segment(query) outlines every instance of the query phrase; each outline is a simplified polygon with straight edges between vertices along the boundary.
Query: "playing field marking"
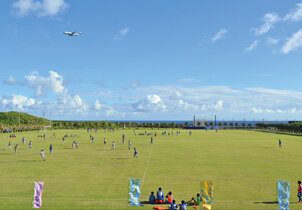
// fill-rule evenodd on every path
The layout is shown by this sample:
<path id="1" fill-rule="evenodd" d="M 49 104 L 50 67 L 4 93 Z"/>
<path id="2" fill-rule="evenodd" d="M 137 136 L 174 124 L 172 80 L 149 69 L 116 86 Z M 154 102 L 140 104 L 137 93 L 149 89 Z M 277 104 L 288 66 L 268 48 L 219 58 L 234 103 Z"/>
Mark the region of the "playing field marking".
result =
<path id="1" fill-rule="evenodd" d="M 142 180 L 141 185 L 142 186 L 143 186 L 146 174 L 147 170 L 148 170 L 148 166 L 151 158 L 153 148 L 153 144 L 151 144 L 151 149 L 150 150 L 148 159 L 145 169 Z"/>

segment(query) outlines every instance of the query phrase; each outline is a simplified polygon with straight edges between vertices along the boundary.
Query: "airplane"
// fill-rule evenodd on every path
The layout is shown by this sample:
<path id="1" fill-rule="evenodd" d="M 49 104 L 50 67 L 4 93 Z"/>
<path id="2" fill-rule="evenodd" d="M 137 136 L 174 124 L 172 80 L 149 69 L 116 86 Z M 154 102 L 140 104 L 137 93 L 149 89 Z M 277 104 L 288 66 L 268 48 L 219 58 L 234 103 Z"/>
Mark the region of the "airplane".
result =
<path id="1" fill-rule="evenodd" d="M 80 33 L 72 32 L 64 32 L 64 34 L 71 36 L 81 36 L 82 35 L 81 31 Z"/>

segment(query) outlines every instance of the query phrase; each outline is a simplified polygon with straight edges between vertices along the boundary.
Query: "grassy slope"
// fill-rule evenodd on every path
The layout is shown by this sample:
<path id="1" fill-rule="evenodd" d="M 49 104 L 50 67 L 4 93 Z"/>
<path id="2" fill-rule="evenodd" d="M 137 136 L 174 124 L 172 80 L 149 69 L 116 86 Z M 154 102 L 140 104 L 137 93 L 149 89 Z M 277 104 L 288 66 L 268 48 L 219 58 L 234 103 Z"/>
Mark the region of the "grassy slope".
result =
<path id="1" fill-rule="evenodd" d="M 19 112 L 16 112 L 13 111 L 9 112 L 0 112 L 0 125 L 14 125 L 18 126 L 19 124 Z M 35 116 L 24 113 L 20 113 L 20 125 L 43 125 L 44 122 L 46 126 L 48 123 L 49 125 L 49 121 L 45 119 L 43 121 L 43 118 L 35 117 Z"/>
<path id="2" fill-rule="evenodd" d="M 207 131 L 193 131 L 193 136 L 189 136 L 187 131 L 182 131 L 180 136 L 157 136 L 154 145 L 150 145 L 150 137 L 140 136 L 134 136 L 132 131 L 109 133 L 99 132 L 94 135 L 96 140 L 93 146 L 89 140 L 89 134 L 84 131 L 56 131 L 57 139 L 37 140 L 36 135 L 44 133 L 38 132 L 21 133 L 27 138 L 26 145 L 22 145 L 20 136 L 11 142 L 21 144 L 17 156 L 11 151 L 3 150 L 7 145 L 9 139 L 7 134 L 0 135 L 0 203 L 1 209 L 31 209 L 33 189 L 33 181 L 45 181 L 45 190 L 43 196 L 43 209 L 124 209 L 127 201 L 127 178 L 145 178 L 142 188 L 142 200 L 146 200 L 151 191 L 156 191 L 160 185 L 165 193 L 172 191 L 178 203 L 182 199 L 188 200 L 199 191 L 200 178 L 215 180 L 213 209 L 275 209 L 277 204 L 266 204 L 254 202 L 274 202 L 276 197 L 276 179 L 291 181 L 291 201 L 296 203 L 296 181 L 301 178 L 302 170 L 300 162 L 302 141 L 301 137 L 289 136 L 281 136 L 283 140 L 283 148 L 279 150 L 277 141 L 279 136 L 274 134 L 246 131 Z M 67 133 L 81 134 L 79 141 L 80 148 L 76 150 L 71 149 L 72 137 L 64 145 L 60 138 Z M 128 151 L 127 146 L 121 143 L 121 136 L 124 132 L 127 138 L 138 148 L 139 160 L 132 160 L 133 151 Z M 39 153 L 41 148 L 45 149 L 47 161 L 42 163 Z M 50 143 L 54 144 L 54 153 L 51 157 L 47 152 Z M 112 140 L 117 141 L 117 151 L 111 151 Z M 31 138 L 33 142 L 33 151 L 28 151 L 28 142 Z M 297 209 L 301 208 L 300 204 L 292 203 L 290 209 Z M 104 135 L 109 141 L 107 145 L 103 145 Z M 139 209 L 151 209 L 151 206 L 147 205 Z M 51 135 L 50 131 L 47 136 Z"/>

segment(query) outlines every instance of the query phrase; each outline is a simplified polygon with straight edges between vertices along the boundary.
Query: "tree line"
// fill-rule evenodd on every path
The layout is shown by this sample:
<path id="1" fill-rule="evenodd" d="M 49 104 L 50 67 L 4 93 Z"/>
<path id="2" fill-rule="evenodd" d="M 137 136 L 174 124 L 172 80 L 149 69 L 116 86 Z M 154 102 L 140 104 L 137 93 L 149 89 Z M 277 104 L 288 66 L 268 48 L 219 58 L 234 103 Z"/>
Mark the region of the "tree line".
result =
<path id="1" fill-rule="evenodd" d="M 302 133 L 302 122 L 295 122 L 291 123 L 287 123 L 289 124 L 283 123 L 276 123 L 272 124 L 262 123 L 257 123 L 256 125 L 264 129 L 272 129 L 276 128 L 278 131 L 290 133 Z"/>

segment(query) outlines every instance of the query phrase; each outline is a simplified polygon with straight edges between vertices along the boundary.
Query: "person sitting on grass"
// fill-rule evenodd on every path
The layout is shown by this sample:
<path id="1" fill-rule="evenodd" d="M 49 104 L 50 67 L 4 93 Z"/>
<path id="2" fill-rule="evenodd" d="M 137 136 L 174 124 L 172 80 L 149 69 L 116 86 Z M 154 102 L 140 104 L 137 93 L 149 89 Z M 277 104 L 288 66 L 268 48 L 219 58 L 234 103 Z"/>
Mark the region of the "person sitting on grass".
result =
<path id="1" fill-rule="evenodd" d="M 165 203 L 170 204 L 173 202 L 173 196 L 171 191 L 166 195 L 166 199 Z"/>
<path id="2" fill-rule="evenodd" d="M 174 199 L 170 205 L 169 209 L 172 210 L 178 210 L 178 207 L 175 200 Z"/>
<path id="3" fill-rule="evenodd" d="M 182 200 L 180 206 L 179 210 L 187 210 L 187 205 L 184 200 Z"/>
<path id="4" fill-rule="evenodd" d="M 154 194 L 154 192 L 151 192 L 151 195 L 149 197 L 149 203 L 151 204 L 155 204 L 156 200 Z"/>
<path id="5" fill-rule="evenodd" d="M 199 193 L 197 193 L 197 195 L 196 200 L 194 197 L 188 202 L 194 205 L 200 205 L 202 201 L 202 198 L 201 198 Z"/>
<path id="6" fill-rule="evenodd" d="M 299 199 L 299 203 L 301 203 L 302 201 L 302 188 L 301 181 L 298 181 L 298 195 L 297 195 Z"/>
<path id="7" fill-rule="evenodd" d="M 157 199 L 156 203 L 159 204 L 163 204 L 164 202 L 164 194 L 161 187 L 159 187 L 159 190 L 157 192 Z"/>

